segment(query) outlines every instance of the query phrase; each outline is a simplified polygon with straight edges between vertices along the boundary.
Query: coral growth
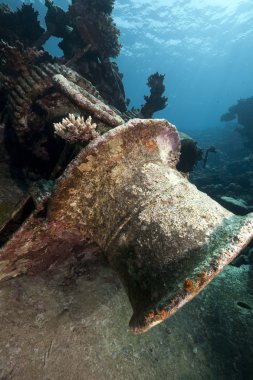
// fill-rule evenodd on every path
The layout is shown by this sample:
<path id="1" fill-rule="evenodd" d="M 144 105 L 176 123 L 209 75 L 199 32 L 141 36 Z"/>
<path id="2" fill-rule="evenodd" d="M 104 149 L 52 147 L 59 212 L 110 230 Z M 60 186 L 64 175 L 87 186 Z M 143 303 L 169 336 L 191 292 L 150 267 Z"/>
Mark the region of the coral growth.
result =
<path id="1" fill-rule="evenodd" d="M 123 119 L 115 112 L 101 100 L 95 97 L 84 88 L 74 83 L 70 80 L 66 79 L 63 75 L 58 74 L 53 77 L 53 80 L 59 89 L 79 107 L 87 111 L 92 114 L 97 118 L 107 123 L 112 126 L 117 126 L 123 123 Z"/>
<path id="2" fill-rule="evenodd" d="M 117 57 L 120 51 L 121 44 L 120 46 L 118 39 L 120 33 L 110 15 L 113 8 L 113 1 L 95 1 L 97 0 L 89 1 L 73 0 L 69 10 L 69 12 L 72 22 L 79 34 L 85 45 L 90 45 L 90 50 L 102 59 L 109 57 Z"/>
<path id="3" fill-rule="evenodd" d="M 37 14 L 31 5 L 24 5 L 14 13 L 6 6 L 1 6 L 0 11 L 0 31 L 4 39 L 0 44 L 0 91 L 1 95 L 0 106 L 1 119 L 8 120 L 6 130 L 6 144 L 15 166 L 37 170 L 43 178 L 49 177 L 65 142 L 55 137 L 52 125 L 70 113 L 81 115 L 86 118 L 91 115 L 100 132 L 105 132 L 109 129 L 119 125 L 132 118 L 151 118 L 153 114 L 166 106 L 168 100 L 163 94 L 165 90 L 164 75 L 156 73 L 149 77 L 150 96 L 145 96 L 146 103 L 141 110 L 127 110 L 124 87 L 121 74 L 116 63 L 110 60 L 120 52 L 119 32 L 112 19 L 111 14 L 114 4 L 114 0 L 73 0 L 66 12 L 54 4 L 52 0 L 46 0 L 47 13 L 45 18 L 46 30 L 40 27 Z M 64 57 L 54 58 L 43 49 L 43 44 L 52 36 L 63 38 L 59 45 L 63 49 Z M 196 148 L 194 162 L 184 170 L 191 170 L 196 160 Z"/>
<path id="4" fill-rule="evenodd" d="M 71 143 L 84 143 L 89 141 L 99 136 L 98 132 L 96 130 L 96 124 L 92 122 L 92 118 L 89 116 L 85 121 L 84 117 L 76 117 L 72 114 L 70 114 L 59 123 L 54 123 L 55 133 L 63 139 Z"/>
<path id="5" fill-rule="evenodd" d="M 145 102 L 141 109 L 141 113 L 144 117 L 145 118 L 151 118 L 155 112 L 159 111 L 164 109 L 167 105 L 168 98 L 164 96 L 163 95 L 163 94 L 165 90 L 164 81 L 165 75 L 162 75 L 157 72 L 157 73 L 151 75 L 148 79 L 148 80 L 147 84 L 150 89 L 150 95 L 148 96 L 144 96 Z"/>
<path id="6" fill-rule="evenodd" d="M 181 153 L 179 162 L 177 166 L 177 169 L 182 172 L 187 173 L 192 171 L 197 163 L 197 162 L 201 160 L 203 156 L 203 151 L 197 146 L 197 142 L 195 141 L 190 137 L 187 134 L 179 132 L 179 136 L 180 134 L 181 148 Z"/>
<path id="7" fill-rule="evenodd" d="M 41 50 L 46 41 L 52 36 L 54 36 L 62 39 L 58 46 L 63 50 L 64 56 L 60 62 L 68 65 L 93 83 L 98 89 L 103 97 L 107 102 L 123 112 L 127 110 L 124 89 L 122 83 L 122 77 L 115 62 L 111 62 L 111 58 L 115 58 L 119 54 L 121 46 L 119 42 L 119 35 L 120 33 L 112 19 L 111 14 L 114 5 L 114 1 L 110 0 L 106 1 L 98 0 L 73 0 L 67 12 L 54 4 L 52 0 L 46 0 L 45 4 L 47 8 L 47 12 L 45 17 L 46 31 L 41 27 L 38 18 L 38 12 L 36 12 L 31 4 L 27 5 L 23 4 L 21 8 L 14 12 L 6 5 L 0 6 L 0 35 L 3 40 L 14 46 L 18 40 L 26 47 L 36 47 Z M 12 66 L 9 60 L 8 65 Z"/>
<path id="8" fill-rule="evenodd" d="M 28 68 L 32 65 L 41 63 L 44 61 L 51 62 L 52 60 L 47 52 L 31 47 L 27 46 L 25 47 L 23 43 L 19 41 L 17 41 L 12 45 L 1 39 L 0 44 L 0 78 L 3 84 L 7 80 L 9 88 L 11 81 L 16 81 L 16 77 L 22 73 L 26 72 Z"/>
<path id="9" fill-rule="evenodd" d="M 33 46 L 39 37 L 43 34 L 44 30 L 40 25 L 38 18 L 38 12 L 36 12 L 31 4 L 23 4 L 21 8 L 16 10 L 15 12 L 11 11 L 9 7 L 5 5 L 0 5 L 0 32 L 1 38 L 8 42 L 13 43 L 17 40 L 21 41 L 27 46 Z"/>
<path id="10" fill-rule="evenodd" d="M 238 124 L 239 124 L 236 129 L 241 135 L 244 138 L 246 147 L 253 151 L 253 97 L 249 97 L 251 98 L 242 99 L 238 101 L 236 105 L 231 106 L 228 111 L 228 113 L 221 115 L 221 121 L 225 121 L 224 122 L 233 120 L 237 118 Z"/>
<path id="11" fill-rule="evenodd" d="M 146 96 L 141 112 L 146 121 L 135 117 L 136 110 L 127 111 L 122 77 L 115 62 L 110 61 L 120 52 L 119 33 L 111 17 L 114 0 L 73 0 L 67 13 L 50 0 L 46 0 L 46 32 L 41 28 L 32 5 L 24 5 L 14 13 L 7 7 L 0 8 L 0 30 L 5 40 L 0 43 L 0 128 L 5 130 L 4 139 L 14 167 L 22 172 L 22 183 L 28 189 L 24 198 L 0 231 L 0 243 L 5 244 L 0 251 L 0 280 L 11 278 L 24 273 L 35 274 L 66 258 L 73 252 L 77 254 L 86 250 L 92 254 L 101 246 L 127 287 L 130 298 L 135 312 L 130 325 L 133 332 L 143 332 L 168 316 L 187 301 L 213 278 L 252 236 L 253 220 L 233 219 L 232 215 L 190 184 L 176 168 L 184 172 L 190 171 L 202 154 L 195 141 L 188 137 L 181 138 L 181 158 L 179 164 L 180 142 L 176 128 L 165 120 L 150 120 L 154 113 L 165 108 L 168 99 L 164 96 L 164 76 L 156 73 L 149 77 L 150 96 Z M 64 56 L 58 60 L 44 53 L 43 44 L 52 36 L 60 37 Z M 220 224 L 220 231 L 227 239 L 220 253 L 220 237 L 212 234 Z M 207 244 L 206 233 L 214 239 L 210 250 L 198 252 L 200 247 Z M 232 226 L 224 233 L 223 218 L 231 219 Z M 175 295 L 167 294 L 174 286 L 176 291 Z M 182 285 L 187 271 L 188 284 Z M 99 136 L 96 127 L 101 133 L 108 132 L 103 136 Z M 207 268 L 208 272 L 207 279 L 203 274 Z M 160 296 L 166 296 L 166 304 Z M 189 286 L 190 280 L 196 288 Z M 93 139 L 97 139 L 90 144 L 86 144 Z"/>

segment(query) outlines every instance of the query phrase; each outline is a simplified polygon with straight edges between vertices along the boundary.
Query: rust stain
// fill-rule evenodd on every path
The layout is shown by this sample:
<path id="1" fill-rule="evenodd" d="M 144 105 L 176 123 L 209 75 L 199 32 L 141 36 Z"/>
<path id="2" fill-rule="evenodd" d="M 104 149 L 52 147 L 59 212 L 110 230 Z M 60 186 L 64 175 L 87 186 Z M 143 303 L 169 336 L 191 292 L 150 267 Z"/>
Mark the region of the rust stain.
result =
<path id="1" fill-rule="evenodd" d="M 145 147 L 150 151 L 152 152 L 153 151 L 157 148 L 157 144 L 151 139 L 149 140 L 145 140 L 144 143 Z"/>
<path id="2" fill-rule="evenodd" d="M 197 289 L 194 283 L 191 279 L 186 279 L 184 283 L 184 290 L 185 290 L 190 293 L 194 292 Z"/>
<path id="3" fill-rule="evenodd" d="M 207 280 L 208 280 L 208 276 L 206 272 L 202 272 L 198 274 L 196 280 L 197 283 L 199 287 L 204 285 Z"/>
<path id="4" fill-rule="evenodd" d="M 157 321 L 163 320 L 165 319 L 169 316 L 169 312 L 165 310 L 160 310 L 155 316 L 154 320 Z"/>
<path id="5" fill-rule="evenodd" d="M 163 309 L 164 310 L 160 310 L 155 313 L 156 312 L 150 312 L 146 318 L 145 319 L 148 324 L 159 321 L 164 320 L 169 316 L 169 312 Z"/>

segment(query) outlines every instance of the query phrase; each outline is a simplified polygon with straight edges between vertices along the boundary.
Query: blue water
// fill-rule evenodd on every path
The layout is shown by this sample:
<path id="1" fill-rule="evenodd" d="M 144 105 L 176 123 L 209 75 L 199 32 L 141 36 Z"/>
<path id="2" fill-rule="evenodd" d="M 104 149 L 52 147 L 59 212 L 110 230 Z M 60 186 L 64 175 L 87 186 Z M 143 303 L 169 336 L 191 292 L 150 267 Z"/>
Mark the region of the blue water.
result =
<path id="1" fill-rule="evenodd" d="M 253 92 L 253 2 L 245 0 L 192 0 L 188 1 L 160 0 L 153 1 L 147 0 L 117 0 L 113 17 L 121 31 L 122 52 L 118 60 L 120 68 L 124 75 L 124 82 L 127 94 L 131 98 L 133 106 L 140 105 L 143 100 L 143 93 L 147 92 L 145 85 L 147 76 L 156 71 L 166 74 L 166 87 L 169 100 L 169 107 L 155 116 L 164 116 L 177 125 L 180 130 L 199 129 L 220 126 L 219 117 L 232 104 L 236 103 L 237 99 L 251 96 Z"/>
<path id="2" fill-rule="evenodd" d="M 127 97 L 131 99 L 130 107 L 139 107 L 143 102 L 143 95 L 148 93 L 146 82 L 149 75 L 157 71 L 165 75 L 166 94 L 169 98 L 169 106 L 154 116 L 159 117 L 164 117 L 171 121 L 181 130 L 186 131 L 221 126 L 220 117 L 227 109 L 239 99 L 252 96 L 253 82 L 252 68 L 253 64 L 253 2 L 249 0 L 155 0 L 116 0 L 113 13 L 113 17 L 121 33 L 120 39 L 123 47 L 117 61 L 121 71 L 124 75 L 124 83 Z M 62 53 L 57 46 L 57 39 L 52 39 L 45 45 L 48 50 L 58 56 Z M 40 11 L 40 18 L 43 24 L 45 9 L 43 2 L 36 0 L 33 5 Z M 58 0 L 54 3 L 66 9 L 69 3 L 64 0 Z M 5 1 L 10 4 L 15 4 L 15 0 Z"/>

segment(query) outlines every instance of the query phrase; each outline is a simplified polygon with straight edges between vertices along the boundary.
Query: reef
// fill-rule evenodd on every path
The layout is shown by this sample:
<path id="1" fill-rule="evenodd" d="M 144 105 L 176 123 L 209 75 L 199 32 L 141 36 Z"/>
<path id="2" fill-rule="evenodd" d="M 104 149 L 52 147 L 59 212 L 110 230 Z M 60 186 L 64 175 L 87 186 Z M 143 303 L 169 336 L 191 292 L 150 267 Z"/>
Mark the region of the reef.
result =
<path id="1" fill-rule="evenodd" d="M 245 145 L 252 153 L 253 151 L 253 97 L 238 100 L 237 104 L 230 107 L 227 113 L 223 114 L 221 117 L 221 121 L 226 122 L 231 121 L 237 119 L 238 124 L 236 128 L 239 134 L 243 137 Z"/>
<path id="2" fill-rule="evenodd" d="M 205 192 L 214 199 L 236 214 L 242 215 L 253 210 L 253 157 L 250 151 L 245 145 L 245 141 L 235 128 L 230 125 L 221 129 L 217 128 L 207 131 L 203 131 L 195 136 L 199 142 L 203 147 L 207 146 L 206 153 L 210 142 L 215 145 L 215 149 L 216 153 L 208 155 L 208 160 L 204 168 L 200 163 L 190 175 L 191 180 L 197 185 L 199 189 Z"/>
<path id="3" fill-rule="evenodd" d="M 199 167 L 191 174 L 191 179 L 198 187 L 231 211 L 239 215 L 244 215 L 253 210 L 253 118 L 253 97 L 239 100 L 236 105 L 231 106 L 227 112 L 221 116 L 221 121 L 227 124 L 221 129 L 211 130 L 206 132 L 204 131 L 196 137 L 203 147 L 211 140 L 215 147 L 216 154 L 209 157 L 207 163 L 204 156 L 204 168 Z M 208 142 L 205 133 L 209 136 Z"/>

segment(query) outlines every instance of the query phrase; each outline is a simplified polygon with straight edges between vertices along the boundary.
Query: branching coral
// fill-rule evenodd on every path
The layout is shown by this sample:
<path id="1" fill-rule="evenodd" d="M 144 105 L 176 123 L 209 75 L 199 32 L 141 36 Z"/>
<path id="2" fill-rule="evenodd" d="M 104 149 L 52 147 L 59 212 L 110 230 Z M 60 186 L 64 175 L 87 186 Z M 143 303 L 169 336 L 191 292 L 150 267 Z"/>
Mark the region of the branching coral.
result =
<path id="1" fill-rule="evenodd" d="M 146 118 L 151 118 L 155 112 L 159 111 L 165 108 L 167 105 L 168 98 L 164 96 L 162 96 L 165 90 L 164 81 L 165 75 L 162 75 L 157 72 L 149 77 L 148 80 L 147 84 L 150 88 L 150 96 L 144 96 L 146 103 L 142 106 L 141 110 L 141 114 Z"/>
<path id="2" fill-rule="evenodd" d="M 44 34 L 40 36 L 40 38 L 36 41 L 36 45 L 37 47 L 41 47 L 51 36 L 54 36 L 59 38 L 63 38 L 69 34 L 70 32 L 71 34 L 72 28 L 68 25 L 69 21 L 69 18 L 66 12 L 61 8 L 55 5 L 54 4 L 52 0 L 45 0 L 45 5 L 48 9 L 48 10 L 45 17 L 45 21 L 47 28 L 47 29 Z"/>
<path id="3" fill-rule="evenodd" d="M 70 114 L 59 123 L 54 123 L 55 133 L 63 139 L 71 143 L 84 143 L 89 141 L 99 136 L 98 132 L 96 130 L 96 124 L 92 122 L 92 118 L 89 116 L 86 120 L 81 116 L 76 117 L 72 114 Z"/>

